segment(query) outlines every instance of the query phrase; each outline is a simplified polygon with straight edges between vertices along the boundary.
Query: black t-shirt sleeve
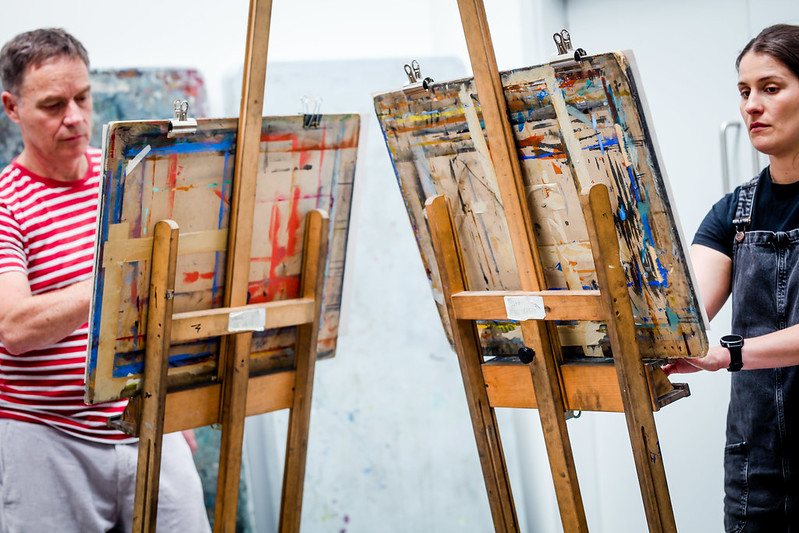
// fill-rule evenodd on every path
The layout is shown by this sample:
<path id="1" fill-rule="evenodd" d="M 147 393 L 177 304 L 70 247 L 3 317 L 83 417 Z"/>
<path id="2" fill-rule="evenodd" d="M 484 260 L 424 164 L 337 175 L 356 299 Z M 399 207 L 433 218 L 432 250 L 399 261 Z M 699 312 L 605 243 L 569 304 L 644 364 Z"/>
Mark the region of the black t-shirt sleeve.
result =
<path id="1" fill-rule="evenodd" d="M 719 251 L 732 258 L 733 254 L 733 240 L 736 232 L 732 222 L 734 218 L 740 187 L 734 192 L 726 195 L 713 206 L 700 225 L 693 239 L 693 244 L 703 245 Z"/>

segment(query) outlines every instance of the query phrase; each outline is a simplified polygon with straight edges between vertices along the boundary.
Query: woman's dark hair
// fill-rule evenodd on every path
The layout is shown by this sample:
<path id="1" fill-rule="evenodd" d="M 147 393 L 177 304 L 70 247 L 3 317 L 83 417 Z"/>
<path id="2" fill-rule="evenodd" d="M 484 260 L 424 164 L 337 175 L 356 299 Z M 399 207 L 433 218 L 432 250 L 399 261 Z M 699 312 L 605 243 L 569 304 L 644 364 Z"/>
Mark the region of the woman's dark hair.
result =
<path id="1" fill-rule="evenodd" d="M 738 68 L 743 57 L 748 52 L 759 53 L 768 55 L 784 64 L 795 76 L 799 79 L 799 26 L 784 24 L 777 24 L 764 29 L 743 48 L 736 61 L 736 69 Z"/>
<path id="2" fill-rule="evenodd" d="M 0 52 L 0 75 L 4 89 L 18 96 L 26 69 L 30 66 L 37 66 L 54 57 L 61 57 L 76 58 L 82 60 L 88 69 L 89 60 L 87 51 L 79 41 L 60 27 L 29 31 L 18 35 L 5 44 Z"/>

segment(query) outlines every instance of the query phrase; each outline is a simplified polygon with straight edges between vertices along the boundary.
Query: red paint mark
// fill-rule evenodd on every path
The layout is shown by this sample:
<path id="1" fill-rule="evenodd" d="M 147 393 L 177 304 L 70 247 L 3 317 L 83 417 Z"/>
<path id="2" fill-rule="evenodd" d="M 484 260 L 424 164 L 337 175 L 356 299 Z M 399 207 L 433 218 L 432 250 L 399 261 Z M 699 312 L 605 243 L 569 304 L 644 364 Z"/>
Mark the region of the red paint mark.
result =
<path id="1" fill-rule="evenodd" d="M 321 196 L 322 182 L 322 176 L 323 162 L 325 151 L 321 149 L 319 153 L 318 174 L 318 179 L 317 192 L 316 190 L 317 197 Z M 323 128 L 322 133 L 321 144 L 323 148 L 325 146 L 326 128 Z M 319 207 L 318 200 L 316 206 Z"/>
<path id="2" fill-rule="evenodd" d="M 276 271 L 282 260 L 285 256 L 285 249 L 279 245 L 278 237 L 280 232 L 280 213 L 278 205 L 274 205 L 272 209 L 269 230 L 269 237 L 271 244 L 271 254 L 269 274 L 270 281 L 276 278 Z M 263 289 L 263 296 L 266 301 L 272 301 L 276 293 L 277 287 L 270 283 Z M 252 302 L 255 295 L 250 291 L 250 301 Z"/>
<path id="3" fill-rule="evenodd" d="M 300 189 L 294 188 L 289 217 L 285 229 L 282 229 L 279 205 L 275 204 L 272 209 L 269 228 L 269 239 L 271 243 L 271 254 L 269 262 L 269 274 L 268 279 L 261 283 L 250 284 L 249 293 L 251 303 L 276 300 L 294 297 L 298 294 L 299 286 L 299 278 L 287 278 L 279 275 L 278 271 L 286 257 L 293 256 L 296 252 L 298 242 L 297 235 L 302 219 L 299 211 Z M 285 247 L 280 245 L 279 237 L 285 233 L 287 238 Z"/>
<path id="4" fill-rule="evenodd" d="M 222 191 L 217 190 L 213 190 L 214 194 L 218 196 L 220 200 L 226 204 L 230 205 L 230 203 L 229 199 L 223 196 Z"/>
<path id="5" fill-rule="evenodd" d="M 556 174 L 560 175 L 561 173 L 562 175 L 562 171 L 558 165 L 553 162 L 552 161 L 552 166 Z"/>
<path id="6" fill-rule="evenodd" d="M 306 150 L 303 145 L 302 149 L 304 150 L 300 151 L 299 164 L 299 169 L 304 169 L 309 163 L 312 153 L 310 150 Z"/>
<path id="7" fill-rule="evenodd" d="M 261 135 L 260 140 L 262 142 L 292 141 L 292 146 L 289 152 L 313 150 L 324 150 L 324 142 L 305 144 L 301 146 L 298 144 L 296 135 L 290 134 L 277 134 L 270 132 Z M 358 136 L 357 131 L 352 134 L 348 135 L 347 138 L 342 140 L 341 143 L 337 143 L 337 149 L 340 150 L 352 148 L 356 148 L 358 144 Z M 460 121 L 463 120 L 461 115 Z"/>
<path id="8" fill-rule="evenodd" d="M 294 255 L 296 250 L 297 238 L 297 231 L 301 224 L 301 217 L 299 211 L 300 190 L 298 187 L 293 190 L 293 197 L 291 205 L 291 212 L 289 218 L 287 230 L 288 234 L 288 240 L 286 248 L 287 254 L 290 256 Z"/>
<path id="9" fill-rule="evenodd" d="M 248 304 L 262 303 L 298 297 L 300 285 L 300 275 L 292 277 L 274 277 L 266 280 L 249 283 L 248 288 L 249 295 L 248 300 Z"/>
<path id="10" fill-rule="evenodd" d="M 201 279 L 211 279 L 215 276 L 213 271 L 209 272 L 201 273 L 197 271 L 183 273 L 184 277 L 184 283 L 193 283 Z"/>
<path id="11" fill-rule="evenodd" d="M 168 167 L 165 187 L 168 191 L 168 196 L 169 216 L 171 216 L 174 205 L 175 191 L 177 176 L 179 172 L 178 159 L 178 154 L 170 154 L 168 161 Z"/>

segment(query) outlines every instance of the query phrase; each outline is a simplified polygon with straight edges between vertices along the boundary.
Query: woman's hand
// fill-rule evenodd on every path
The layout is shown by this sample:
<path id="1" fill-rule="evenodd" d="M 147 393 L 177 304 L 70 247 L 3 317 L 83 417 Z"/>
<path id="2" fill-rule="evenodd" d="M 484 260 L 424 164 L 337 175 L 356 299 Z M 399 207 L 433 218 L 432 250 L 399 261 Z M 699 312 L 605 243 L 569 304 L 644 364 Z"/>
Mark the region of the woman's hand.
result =
<path id="1" fill-rule="evenodd" d="M 674 373 L 690 373 L 702 370 L 715 371 L 729 366 L 730 359 L 729 350 L 721 346 L 715 346 L 710 349 L 705 357 L 693 359 L 687 358 L 678 359 L 662 367 L 667 376 Z"/>

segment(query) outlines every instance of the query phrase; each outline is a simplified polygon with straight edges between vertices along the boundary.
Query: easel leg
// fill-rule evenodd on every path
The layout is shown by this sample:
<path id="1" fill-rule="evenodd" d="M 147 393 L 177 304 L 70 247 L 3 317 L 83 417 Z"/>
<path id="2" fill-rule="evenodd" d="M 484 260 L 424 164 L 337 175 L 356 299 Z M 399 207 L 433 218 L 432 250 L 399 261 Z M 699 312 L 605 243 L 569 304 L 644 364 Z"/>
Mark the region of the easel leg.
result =
<path id="1" fill-rule="evenodd" d="M 538 410 L 546 445 L 547 452 L 564 532 L 587 532 L 588 528 L 565 417 L 565 404 L 559 380 L 558 362 L 555 356 L 556 351 L 550 344 L 554 338 L 542 321 L 524 321 L 521 326 L 526 347 L 534 347 L 536 354 L 530 366 Z"/>
<path id="2" fill-rule="evenodd" d="M 451 214 L 446 199 L 441 195 L 428 200 L 425 207 L 438 263 L 442 291 L 448 303 L 447 307 L 465 390 L 495 529 L 498 532 L 519 532 L 519 527 L 498 426 L 494 411 L 489 402 L 481 367 L 482 354 L 474 322 L 457 319 L 449 302 L 451 295 L 465 290 L 466 282 L 456 234 L 453 227 Z"/>
<path id="3" fill-rule="evenodd" d="M 247 393 L 249 378 L 249 367 L 252 333 L 240 333 L 230 337 L 227 356 L 233 359 L 225 364 L 225 375 L 220 402 L 220 421 L 222 428 L 217 486 L 217 498 L 215 508 L 214 532 L 235 532 L 241 472 L 241 455 L 244 431 Z"/>
<path id="4" fill-rule="evenodd" d="M 666 479 L 665 471 L 652 409 L 652 401 L 645 370 L 638 347 L 627 282 L 620 264 L 618 242 L 607 187 L 595 184 L 588 192 L 583 192 L 582 198 L 586 221 L 592 238 L 592 246 L 599 285 L 603 288 L 608 308 L 615 320 L 609 321 L 609 333 L 632 447 L 646 514 L 650 532 L 676 532 L 676 525 Z"/>
<path id="5" fill-rule="evenodd" d="M 133 520 L 133 533 L 155 532 L 158 499 L 160 466 L 166 398 L 170 335 L 178 241 L 178 227 L 175 222 L 167 220 L 157 222 L 154 232 L 147 328 L 147 338 L 143 384 L 141 394 L 141 416 L 138 428 L 139 444 Z"/>
<path id="6" fill-rule="evenodd" d="M 298 326 L 295 348 L 295 364 L 296 374 L 293 399 L 289 420 L 279 527 L 280 533 L 299 533 L 311 411 L 312 394 L 317 351 L 317 345 L 322 296 L 324 285 L 324 267 L 326 260 L 328 228 L 329 222 L 327 216 L 320 211 L 314 210 L 309 213 L 306 218 L 301 287 L 300 294 L 305 298 L 313 298 L 316 302 L 313 322 Z"/>
<path id="7" fill-rule="evenodd" d="M 226 304 L 233 307 L 246 305 L 252 234 L 252 225 L 259 157 L 267 54 L 272 4 L 271 0 L 250 0 L 242 93 L 237 142 L 226 277 Z M 219 376 L 223 383 L 220 410 L 220 421 L 223 430 L 221 443 L 214 526 L 214 532 L 235 532 L 241 465 L 241 456 L 244 428 L 252 333 L 239 333 L 222 342 Z"/>
<path id="8" fill-rule="evenodd" d="M 526 204 L 523 200 L 526 196 L 518 156 L 507 116 L 506 101 L 497 66 L 484 6 L 482 0 L 457 0 L 480 102 L 480 106 L 489 140 L 491 156 L 496 174 L 523 290 L 541 290 L 544 278 Z M 529 323 L 522 327 L 526 344 L 538 353 L 531 367 L 533 381 L 542 424 L 546 437 L 548 454 L 564 529 L 570 532 L 588 531 L 564 416 L 565 412 L 560 383 L 558 363 L 559 341 L 555 330 L 543 324 Z"/>

